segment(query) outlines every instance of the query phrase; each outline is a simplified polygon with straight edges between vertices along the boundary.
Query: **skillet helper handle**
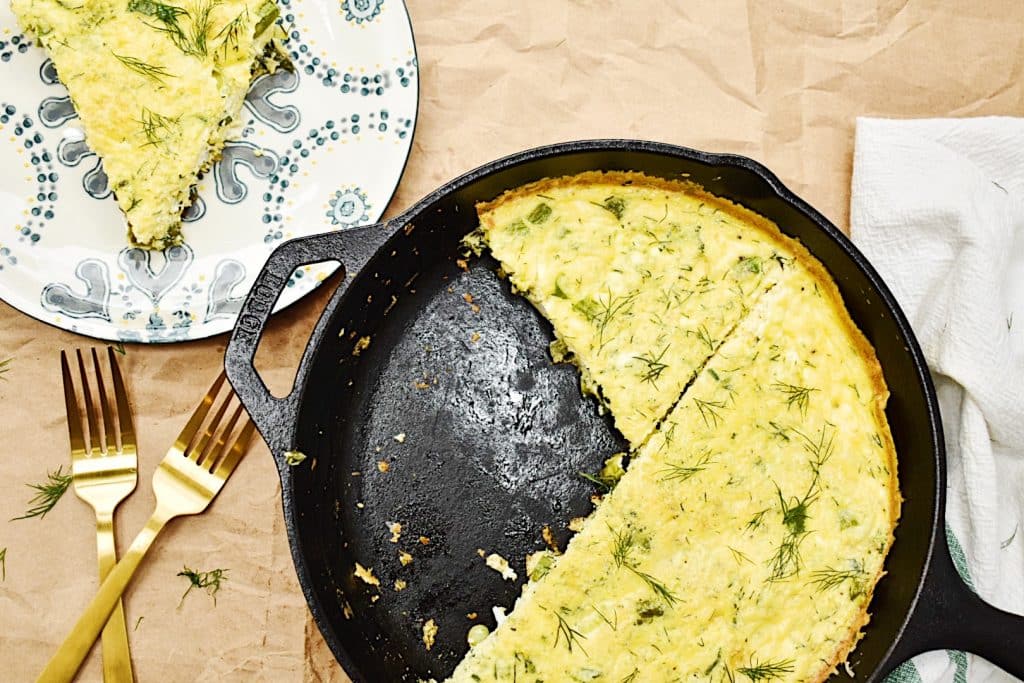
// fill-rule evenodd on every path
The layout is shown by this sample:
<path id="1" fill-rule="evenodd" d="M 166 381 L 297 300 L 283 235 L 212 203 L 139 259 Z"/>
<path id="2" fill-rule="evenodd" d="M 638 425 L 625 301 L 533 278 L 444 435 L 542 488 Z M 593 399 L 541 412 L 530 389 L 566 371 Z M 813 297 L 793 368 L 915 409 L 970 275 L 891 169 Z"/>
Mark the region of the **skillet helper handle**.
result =
<path id="1" fill-rule="evenodd" d="M 286 471 L 285 452 L 292 449 L 291 439 L 298 414 L 298 397 L 294 389 L 285 397 L 274 397 L 254 366 L 254 358 L 274 307 L 296 268 L 315 263 L 334 260 L 341 264 L 342 279 L 314 330 L 302 360 L 305 365 L 308 356 L 317 346 L 327 322 L 353 275 L 359 271 L 391 234 L 390 223 L 382 223 L 341 231 L 319 234 L 287 241 L 272 252 L 243 303 L 225 353 L 225 367 L 230 383 L 275 457 L 280 471 Z"/>
<path id="2" fill-rule="evenodd" d="M 930 651 L 945 649 L 967 651 L 979 656 L 1024 681 L 1024 617 L 1008 613 L 987 603 L 964 583 L 955 567 L 945 539 L 940 535 L 923 586 L 908 622 L 888 661 L 893 668 L 919 654 Z"/>

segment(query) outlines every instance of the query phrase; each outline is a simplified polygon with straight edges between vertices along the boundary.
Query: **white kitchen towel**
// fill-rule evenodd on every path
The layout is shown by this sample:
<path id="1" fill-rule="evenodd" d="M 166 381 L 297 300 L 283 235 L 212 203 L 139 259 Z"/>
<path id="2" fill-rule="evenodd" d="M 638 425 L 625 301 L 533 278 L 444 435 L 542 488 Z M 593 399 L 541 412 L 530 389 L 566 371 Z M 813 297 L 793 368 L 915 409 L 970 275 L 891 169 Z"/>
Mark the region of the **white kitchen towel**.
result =
<path id="1" fill-rule="evenodd" d="M 1005 610 L 1024 615 L 1024 118 L 988 117 L 969 119 L 896 120 L 863 118 L 857 120 L 851 203 L 851 238 L 879 271 L 907 315 L 923 349 L 938 390 L 949 462 L 947 537 L 959 571 L 983 599 Z M 896 672 L 901 683 L 943 681 L 1002 681 L 1015 680 L 976 657 L 958 652 L 924 654 Z"/>

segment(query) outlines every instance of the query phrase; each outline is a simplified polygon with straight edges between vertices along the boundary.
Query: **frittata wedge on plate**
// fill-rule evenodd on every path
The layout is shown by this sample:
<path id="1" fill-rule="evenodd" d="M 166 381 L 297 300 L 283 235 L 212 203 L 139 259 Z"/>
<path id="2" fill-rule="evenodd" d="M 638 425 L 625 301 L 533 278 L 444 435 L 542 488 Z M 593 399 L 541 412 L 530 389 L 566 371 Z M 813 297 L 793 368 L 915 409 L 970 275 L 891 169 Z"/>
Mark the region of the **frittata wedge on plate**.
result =
<path id="1" fill-rule="evenodd" d="M 181 211 L 188 205 L 197 176 L 217 159 L 254 76 L 278 67 L 278 53 L 274 44 L 278 10 L 273 0 L 29 0 L 12 0 L 12 8 L 22 27 L 46 49 L 73 102 L 90 148 L 101 158 L 111 188 L 128 222 L 130 242 L 147 248 L 162 248 L 180 242 Z"/>
<path id="2" fill-rule="evenodd" d="M 900 508 L 895 451 L 884 412 L 888 393 L 874 351 L 849 318 L 833 280 L 801 245 L 777 232 L 762 219 L 735 218 L 744 240 L 764 240 L 767 251 L 742 256 L 766 258 L 778 265 L 740 299 L 735 323 L 698 363 L 696 379 L 671 395 L 651 434 L 636 449 L 626 473 L 547 573 L 528 584 L 508 619 L 469 652 L 450 680 L 457 683 L 487 681 L 676 681 L 686 679 L 820 681 L 845 661 L 868 618 L 867 609 L 892 539 Z M 508 270 L 531 262 L 533 279 L 512 281 L 523 288 L 576 277 L 573 251 L 562 248 L 556 261 L 527 237 L 511 253 L 497 248 L 485 228 L 485 240 L 504 265 L 507 254 L 531 253 Z M 603 242 L 613 253 L 604 258 L 631 277 L 630 254 L 636 243 L 607 229 Z M 613 174 L 616 183 L 660 184 L 634 174 Z M 681 317 L 661 333 L 670 336 L 693 323 Z M 693 188 L 677 187 L 670 192 L 705 197 Z M 700 255 L 692 252 L 676 263 L 684 268 Z M 622 220 L 618 230 L 635 234 L 636 228 Z M 651 261 L 639 258 L 632 267 L 647 268 Z M 725 263 L 737 256 L 727 247 Z M 557 334 L 562 320 L 551 316 Z M 483 223 L 494 206 L 485 205 Z"/>

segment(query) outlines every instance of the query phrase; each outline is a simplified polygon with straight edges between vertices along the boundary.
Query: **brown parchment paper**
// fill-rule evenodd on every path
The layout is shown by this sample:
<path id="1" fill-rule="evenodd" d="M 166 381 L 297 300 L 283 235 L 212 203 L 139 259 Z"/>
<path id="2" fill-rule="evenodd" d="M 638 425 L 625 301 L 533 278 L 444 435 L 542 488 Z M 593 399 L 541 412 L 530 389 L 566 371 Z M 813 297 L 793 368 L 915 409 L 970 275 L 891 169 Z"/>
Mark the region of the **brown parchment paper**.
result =
<path id="1" fill-rule="evenodd" d="M 578 0 L 412 0 L 409 4 L 419 51 L 421 102 L 412 156 L 389 214 L 400 211 L 443 182 L 496 157 L 541 144 L 590 137 L 636 137 L 752 156 L 768 165 L 789 186 L 846 231 L 855 116 L 928 117 L 1024 113 L 1024 5 L 1017 0 L 962 2 L 946 0 L 755 1 L 717 0 L 707 2 Z M 207 514 L 174 522 L 144 564 L 125 602 L 136 672 L 139 681 L 346 681 L 309 618 L 294 574 L 283 529 L 278 483 L 272 461 L 262 445 L 254 449 Z M 7 549 L 7 577 L 0 585 L 0 680 L 32 681 L 97 587 L 92 511 L 69 493 L 44 520 L 0 521 L 0 544 Z M 0 358 L 14 358 L 0 385 L 0 520 L 20 515 L 31 492 L 23 486 L 69 460 L 57 351 L 91 342 L 43 325 L 0 303 Z M 129 346 L 123 359 L 141 441 L 140 486 L 117 515 L 122 549 L 142 525 L 154 502 L 148 485 L 153 468 L 220 367 L 226 338 L 168 346 Z M 326 287 L 275 318 L 259 356 L 270 386 L 285 390 L 308 331 L 327 297 Z M 179 606 L 186 583 L 175 575 L 185 563 L 196 569 L 229 568 L 229 578 L 214 601 L 195 591 Z M 100 659 L 95 651 L 79 680 L 101 681 Z M 384 0 L 384 11 L 397 11 L 398 0 Z"/>

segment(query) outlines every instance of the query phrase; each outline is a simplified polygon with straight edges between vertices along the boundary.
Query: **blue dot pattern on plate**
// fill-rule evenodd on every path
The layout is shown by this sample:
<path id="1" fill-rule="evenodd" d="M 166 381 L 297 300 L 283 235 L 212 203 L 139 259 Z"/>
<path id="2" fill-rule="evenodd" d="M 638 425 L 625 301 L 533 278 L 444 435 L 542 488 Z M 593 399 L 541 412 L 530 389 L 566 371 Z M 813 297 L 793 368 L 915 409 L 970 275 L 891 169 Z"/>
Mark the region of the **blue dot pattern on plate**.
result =
<path id="1" fill-rule="evenodd" d="M 332 225 L 342 228 L 350 228 L 365 224 L 369 221 L 368 211 L 372 208 L 368 201 L 366 194 L 357 186 L 336 191 L 328 203 L 329 209 L 326 214 Z"/>
<path id="2" fill-rule="evenodd" d="M 374 132 L 391 134 L 400 139 L 405 139 L 412 131 L 412 120 L 402 117 L 393 120 L 386 109 L 364 115 L 355 114 L 335 120 L 329 120 L 320 127 L 309 130 L 304 136 L 296 137 L 287 153 L 282 155 L 277 171 L 271 175 L 269 185 L 262 197 L 264 204 L 262 222 L 267 226 L 264 241 L 268 246 L 286 237 L 284 207 L 288 193 L 301 169 L 310 157 L 327 146 L 346 137 L 351 138 L 366 132 Z M 368 222 L 368 218 L 347 222 L 340 221 L 332 224 L 350 227 Z M 369 210 L 370 206 L 364 194 L 365 211 Z M 333 218 L 333 214 L 328 213 L 328 218 Z"/>
<path id="3" fill-rule="evenodd" d="M 0 39 L 0 62 L 8 62 L 12 60 L 14 54 L 23 54 L 27 52 L 32 43 L 22 34 L 18 34 Z"/>
<path id="4" fill-rule="evenodd" d="M 350 70 L 343 71 L 331 65 L 324 59 L 313 54 L 311 46 L 304 41 L 302 34 L 295 25 L 296 17 L 292 6 L 295 0 L 278 0 L 283 9 L 279 23 L 288 36 L 287 46 L 292 62 L 301 73 L 313 77 L 325 87 L 334 88 L 344 94 L 357 94 L 363 96 L 382 96 L 389 89 L 396 85 L 407 88 L 414 84 L 418 66 L 416 58 L 412 57 L 393 69 L 378 70 L 369 74 Z M 384 0 L 347 0 L 342 5 L 342 10 L 349 13 L 346 18 L 357 23 L 368 21 L 379 13 Z M 351 2 L 353 10 L 345 8 Z"/>
<path id="5" fill-rule="evenodd" d="M 42 238 L 41 231 L 47 222 L 55 217 L 55 205 L 58 199 L 57 183 L 60 175 L 54 168 L 54 158 L 50 151 L 44 147 L 44 138 L 31 116 L 19 114 L 15 105 L 0 101 L 0 129 L 11 128 L 11 132 L 18 140 L 28 159 L 27 165 L 31 170 L 31 178 L 35 186 L 35 191 L 29 199 L 30 208 L 27 219 L 15 226 L 18 234 L 18 241 L 36 245 Z M 4 263 L 0 259 L 0 270 L 4 269 Z M 16 258 L 7 264 L 15 265 Z"/>
<path id="6" fill-rule="evenodd" d="M 384 0 L 343 0 L 341 8 L 347 21 L 354 22 L 358 24 L 372 21 L 381 11 Z"/>

